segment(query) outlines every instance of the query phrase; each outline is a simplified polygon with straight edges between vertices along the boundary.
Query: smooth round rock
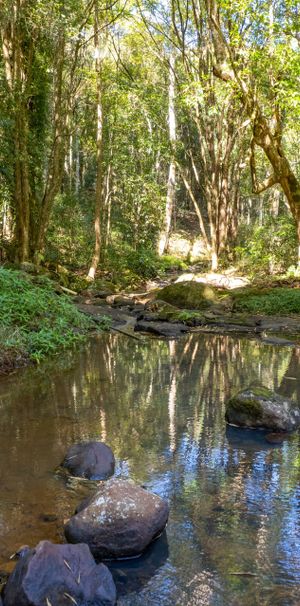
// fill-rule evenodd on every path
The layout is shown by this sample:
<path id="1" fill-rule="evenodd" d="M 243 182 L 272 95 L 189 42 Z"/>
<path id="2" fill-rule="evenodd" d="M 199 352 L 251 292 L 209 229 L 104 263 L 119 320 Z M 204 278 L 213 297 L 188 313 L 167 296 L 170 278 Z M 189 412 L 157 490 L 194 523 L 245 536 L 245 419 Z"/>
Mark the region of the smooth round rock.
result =
<path id="1" fill-rule="evenodd" d="M 83 544 L 73 545 L 55 545 L 48 541 L 41 541 L 34 549 L 30 549 L 24 556 L 19 559 L 14 570 L 10 576 L 4 591 L 3 606 L 67 606 L 72 603 L 81 606 L 114 606 L 116 602 L 116 589 L 111 573 L 104 564 L 97 565 L 91 554 L 88 546 Z"/>
<path id="2" fill-rule="evenodd" d="M 89 500 L 85 500 L 82 506 L 77 509 L 78 513 L 69 520 L 65 527 L 65 535 L 68 541 L 72 543 L 83 542 L 88 544 L 94 556 L 100 559 L 116 559 L 136 556 L 140 555 L 155 538 L 160 535 L 167 522 L 169 511 L 168 503 L 158 496 L 147 491 L 130 481 L 113 478 L 103 484 L 94 496 Z"/>
<path id="3" fill-rule="evenodd" d="M 270 433 L 265 436 L 266 441 L 271 444 L 279 445 L 283 443 L 287 436 L 287 434 L 285 433 Z"/>
<path id="4" fill-rule="evenodd" d="M 289 432 L 295 430 L 300 424 L 300 410 L 293 401 L 273 392 L 267 388 L 256 385 L 241 391 L 227 402 L 226 407 L 226 421 L 230 424 L 242 427 L 270 429 L 275 432 Z"/>
<path id="5" fill-rule="evenodd" d="M 115 460 L 114 455 L 110 447 L 101 442 L 91 441 L 92 442 L 79 443 L 72 445 L 69 449 L 62 464 L 63 467 L 67 469 L 74 476 L 86 478 L 92 480 L 104 480 L 113 475 L 115 467 Z"/>

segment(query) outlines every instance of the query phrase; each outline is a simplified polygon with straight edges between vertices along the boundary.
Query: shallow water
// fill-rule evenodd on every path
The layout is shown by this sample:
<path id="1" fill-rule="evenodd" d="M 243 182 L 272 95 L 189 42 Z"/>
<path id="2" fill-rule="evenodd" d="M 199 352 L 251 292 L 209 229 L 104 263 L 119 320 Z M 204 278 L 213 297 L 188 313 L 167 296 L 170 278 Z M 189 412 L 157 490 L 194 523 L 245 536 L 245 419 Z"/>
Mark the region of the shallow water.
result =
<path id="1" fill-rule="evenodd" d="M 118 461 L 116 474 L 125 477 L 129 476 L 169 500 L 171 511 L 167 531 L 140 559 L 113 564 L 112 569 L 118 588 L 120 606 L 292 606 L 300 604 L 300 468 L 299 435 L 295 434 L 278 447 L 268 445 L 262 432 L 227 429 L 224 420 L 224 401 L 231 392 L 258 379 L 268 386 L 300 400 L 300 355 L 298 350 L 262 345 L 254 341 L 221 336 L 192 334 L 178 341 L 147 340 L 143 343 L 119 336 L 107 335 L 94 339 L 82 351 L 65 355 L 59 360 L 36 369 L 28 369 L 0 381 L 0 569 L 10 569 L 9 557 L 22 544 L 35 545 L 40 539 L 63 540 L 62 521 L 71 515 L 77 502 L 93 488 L 89 482 L 68 480 L 56 470 L 68 446 L 77 440 L 102 439 L 112 446 Z"/>

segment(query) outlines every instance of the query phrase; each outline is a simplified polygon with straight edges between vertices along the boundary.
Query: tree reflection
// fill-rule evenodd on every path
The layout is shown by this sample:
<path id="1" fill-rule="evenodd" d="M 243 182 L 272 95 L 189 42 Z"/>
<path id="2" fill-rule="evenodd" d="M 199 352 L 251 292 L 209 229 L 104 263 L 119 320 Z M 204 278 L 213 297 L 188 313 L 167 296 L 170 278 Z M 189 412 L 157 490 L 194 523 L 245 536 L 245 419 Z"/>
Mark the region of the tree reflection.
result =
<path id="1" fill-rule="evenodd" d="M 191 334 L 177 341 L 150 340 L 143 343 L 115 335 L 107 335 L 91 341 L 86 349 L 38 371 L 29 370 L 20 375 L 18 384 L 12 377 L 0 383 L 0 461 L 3 486 L 9 496 L 0 505 L 0 524 L 5 546 L 0 552 L 2 559 L 15 549 L 15 543 L 33 543 L 45 537 L 58 539 L 61 520 L 71 514 L 78 497 L 76 490 L 72 493 L 50 473 L 60 463 L 68 445 L 75 441 L 98 438 L 107 441 L 113 449 L 118 460 L 117 473 L 131 477 L 170 499 L 171 515 L 168 533 L 172 566 L 176 568 L 176 589 L 182 597 L 182 604 L 198 603 L 200 587 L 204 588 L 212 603 L 249 605 L 275 603 L 284 590 L 287 596 L 286 604 L 292 604 L 294 585 L 299 579 L 299 497 L 299 458 L 297 435 L 278 449 L 266 444 L 253 433 L 247 443 L 246 432 L 238 440 L 226 431 L 224 416 L 225 399 L 232 393 L 258 379 L 267 386 L 293 398 L 300 397 L 299 350 L 280 348 L 250 340 L 223 336 Z M 49 508 L 59 516 L 58 528 L 44 527 L 38 521 L 38 513 Z M 259 576 L 247 579 L 230 573 L 249 571 Z M 216 596 L 222 594 L 225 600 L 218 602 Z"/>

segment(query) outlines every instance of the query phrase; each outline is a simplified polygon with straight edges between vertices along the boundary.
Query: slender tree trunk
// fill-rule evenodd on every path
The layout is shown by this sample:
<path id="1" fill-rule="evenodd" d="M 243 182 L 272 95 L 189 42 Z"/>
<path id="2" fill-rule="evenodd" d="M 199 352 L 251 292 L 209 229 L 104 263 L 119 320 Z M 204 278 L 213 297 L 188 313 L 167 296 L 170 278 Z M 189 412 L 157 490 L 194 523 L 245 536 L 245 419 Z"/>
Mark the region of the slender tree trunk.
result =
<path id="1" fill-rule="evenodd" d="M 29 168 L 28 145 L 28 109 L 25 91 L 26 85 L 26 79 L 23 68 L 21 17 L 21 0 L 16 0 L 12 7 L 11 19 L 1 31 L 2 51 L 7 89 L 11 104 L 14 127 L 13 140 L 14 162 L 14 185 L 13 192 L 15 211 L 15 237 L 16 243 L 15 260 L 19 262 L 27 261 L 29 257 L 30 225 L 30 212 L 31 194 Z"/>
<path id="2" fill-rule="evenodd" d="M 94 223 L 95 237 L 94 253 L 88 273 L 88 277 L 90 280 L 94 280 L 96 272 L 100 259 L 102 239 L 101 226 L 103 199 L 103 127 L 102 83 L 102 64 L 100 56 L 99 24 L 98 5 L 96 0 L 95 5 L 94 35 L 95 57 L 95 69 L 97 81 L 97 122 L 96 145 L 96 165 L 97 169 L 96 184 L 95 209 L 95 219 Z"/>
<path id="3" fill-rule="evenodd" d="M 15 164 L 14 169 L 15 173 L 14 184 L 14 197 L 16 213 L 16 238 L 17 242 L 16 259 L 20 263 L 28 260 L 30 256 L 29 244 L 30 230 L 30 195 L 29 172 L 27 146 L 27 139 L 28 135 L 27 131 L 26 116 L 25 109 L 20 99 L 19 99 L 16 105 L 15 122 L 14 148 L 15 154 Z"/>
<path id="4" fill-rule="evenodd" d="M 210 231 L 211 251 L 211 267 L 212 271 L 216 271 L 218 269 L 219 261 L 219 235 L 217 218 L 216 213 L 217 215 L 217 209 L 218 201 L 215 197 L 211 200 L 208 193 L 208 199 L 207 203 L 208 209 L 209 227 Z"/>
<path id="5" fill-rule="evenodd" d="M 105 198 L 104 202 L 105 212 L 105 234 L 103 252 L 104 250 L 104 255 L 106 254 L 108 245 L 109 244 L 111 225 L 111 211 L 112 191 L 111 186 L 112 166 L 111 162 L 112 158 L 111 157 L 107 170 L 105 188 Z"/>
<path id="6" fill-rule="evenodd" d="M 55 77 L 55 81 L 53 117 L 53 145 L 48 164 L 48 169 L 44 195 L 40 207 L 40 211 L 36 234 L 33 234 L 34 243 L 33 252 L 33 257 L 36 263 L 40 263 L 40 256 L 44 249 L 45 243 L 45 238 L 55 198 L 60 190 L 63 178 L 66 137 L 67 110 L 64 101 L 63 81 L 65 56 L 65 33 L 63 29 L 60 33 L 57 49 L 57 60 Z"/>
<path id="7" fill-rule="evenodd" d="M 172 157 L 170 162 L 168 178 L 166 201 L 164 223 L 164 228 L 159 237 L 158 252 L 160 256 L 164 254 L 168 247 L 169 240 L 171 229 L 172 218 L 175 201 L 176 185 L 176 165 L 174 157 L 174 149 L 176 138 L 176 125 L 175 102 L 175 56 L 174 54 L 170 56 L 169 77 L 169 94 L 168 98 L 169 102 L 169 114 L 168 118 L 169 126 L 169 139 Z"/>
<path id="8" fill-rule="evenodd" d="M 279 214 L 280 197 L 280 193 L 279 189 L 275 188 L 274 189 L 271 193 L 271 211 L 274 218 L 277 218 Z"/>
<path id="9" fill-rule="evenodd" d="M 75 140 L 75 192 L 77 196 L 79 192 L 80 182 L 80 172 L 81 168 L 80 163 L 80 146 L 79 137 L 77 136 Z"/>

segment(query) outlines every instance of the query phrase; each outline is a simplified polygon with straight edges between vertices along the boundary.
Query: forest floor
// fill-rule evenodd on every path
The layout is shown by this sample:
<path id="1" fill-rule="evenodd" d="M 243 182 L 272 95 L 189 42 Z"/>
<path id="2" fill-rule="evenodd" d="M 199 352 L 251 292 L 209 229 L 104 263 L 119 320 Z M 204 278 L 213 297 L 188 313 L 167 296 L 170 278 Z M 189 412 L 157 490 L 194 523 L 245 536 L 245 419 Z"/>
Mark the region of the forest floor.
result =
<path id="1" fill-rule="evenodd" d="M 115 292 L 116 288 L 107 279 L 98 279 L 95 284 L 87 283 L 82 279 L 72 278 L 73 291 L 46 276 L 0 267 L 0 374 L 8 374 L 25 365 L 41 362 L 45 358 L 85 340 L 92 332 L 108 329 L 142 341 L 148 335 L 167 338 L 176 338 L 188 332 L 204 332 L 240 335 L 257 338 L 264 342 L 281 345 L 300 346 L 300 285 L 298 281 L 288 282 L 283 278 L 272 279 L 268 284 L 251 284 L 249 279 L 232 271 L 221 273 L 200 273 L 197 267 L 182 271 L 169 271 L 156 279 L 145 281 L 139 290 Z"/>

